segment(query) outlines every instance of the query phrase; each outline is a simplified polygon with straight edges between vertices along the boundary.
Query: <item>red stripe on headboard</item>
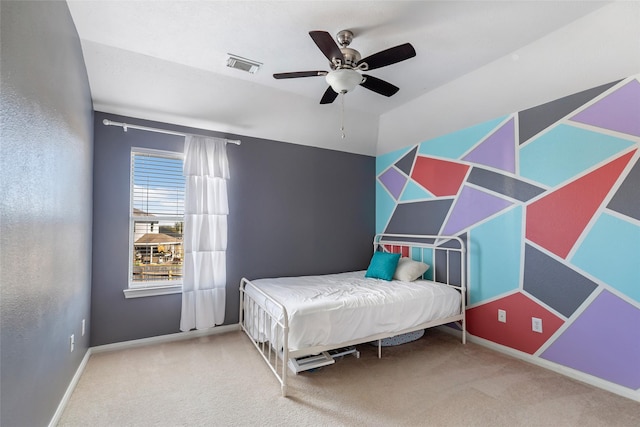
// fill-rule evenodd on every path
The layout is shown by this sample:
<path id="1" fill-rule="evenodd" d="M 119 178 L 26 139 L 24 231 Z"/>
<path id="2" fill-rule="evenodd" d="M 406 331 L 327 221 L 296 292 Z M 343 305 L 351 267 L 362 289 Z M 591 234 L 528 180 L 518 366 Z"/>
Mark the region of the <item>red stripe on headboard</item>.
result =
<path id="1" fill-rule="evenodd" d="M 409 247 L 407 246 L 393 245 L 384 245 L 384 247 L 388 252 L 393 253 L 399 253 L 404 257 L 409 257 Z"/>

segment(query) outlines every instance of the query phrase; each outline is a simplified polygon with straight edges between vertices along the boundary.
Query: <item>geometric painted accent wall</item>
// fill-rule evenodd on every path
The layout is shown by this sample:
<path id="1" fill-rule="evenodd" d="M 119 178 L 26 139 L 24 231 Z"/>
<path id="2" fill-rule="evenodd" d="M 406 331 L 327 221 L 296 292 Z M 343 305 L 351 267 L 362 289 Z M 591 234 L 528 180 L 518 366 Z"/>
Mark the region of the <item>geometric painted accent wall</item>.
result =
<path id="1" fill-rule="evenodd" d="M 376 232 L 447 234 L 465 238 L 469 249 L 469 301 L 466 326 L 471 334 L 546 361 L 557 364 L 640 393 L 640 75 L 617 81 L 380 156 L 377 160 Z M 532 331 L 531 317 L 542 319 L 543 333 Z M 497 309 L 507 311 L 507 323 L 498 322 Z"/>

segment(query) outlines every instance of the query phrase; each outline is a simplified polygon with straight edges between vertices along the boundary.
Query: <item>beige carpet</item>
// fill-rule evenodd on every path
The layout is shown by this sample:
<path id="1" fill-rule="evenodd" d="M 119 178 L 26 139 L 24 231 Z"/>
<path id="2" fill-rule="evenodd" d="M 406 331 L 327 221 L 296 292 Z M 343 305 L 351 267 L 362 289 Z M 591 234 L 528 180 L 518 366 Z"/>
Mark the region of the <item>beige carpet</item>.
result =
<path id="1" fill-rule="evenodd" d="M 60 421 L 59 426 L 411 426 L 640 426 L 640 403 L 567 378 L 558 374 L 470 343 L 463 345 L 454 337 L 438 330 L 429 330 L 421 340 L 399 346 L 383 348 L 383 359 L 377 359 L 376 346 L 360 345 L 361 357 L 347 356 L 335 364 L 314 372 L 291 376 L 288 399 L 281 397 L 279 384 L 244 334 L 234 332 L 179 342 L 155 345 L 92 355 Z"/>

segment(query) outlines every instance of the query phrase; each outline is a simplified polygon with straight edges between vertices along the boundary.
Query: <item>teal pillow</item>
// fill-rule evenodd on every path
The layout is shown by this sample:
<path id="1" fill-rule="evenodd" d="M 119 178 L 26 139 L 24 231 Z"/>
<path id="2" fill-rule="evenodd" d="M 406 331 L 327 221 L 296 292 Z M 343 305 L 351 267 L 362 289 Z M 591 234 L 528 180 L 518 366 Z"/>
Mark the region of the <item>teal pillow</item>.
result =
<path id="1" fill-rule="evenodd" d="M 369 266 L 365 274 L 365 277 L 370 278 L 376 278 L 389 281 L 392 280 L 401 254 L 397 253 L 375 252 L 372 258 Z"/>

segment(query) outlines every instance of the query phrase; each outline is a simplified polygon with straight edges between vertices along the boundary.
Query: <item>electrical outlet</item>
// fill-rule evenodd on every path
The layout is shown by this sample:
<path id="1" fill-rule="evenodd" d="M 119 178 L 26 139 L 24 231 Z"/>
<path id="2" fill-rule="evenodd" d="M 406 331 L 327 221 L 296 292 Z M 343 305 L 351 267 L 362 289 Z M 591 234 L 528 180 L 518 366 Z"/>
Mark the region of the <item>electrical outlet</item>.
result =
<path id="1" fill-rule="evenodd" d="M 73 333 L 70 337 L 70 352 L 73 352 L 74 350 L 75 342 L 75 338 Z"/>
<path id="2" fill-rule="evenodd" d="M 85 334 L 85 328 L 86 324 L 85 319 L 82 319 L 81 326 L 81 336 L 84 336 Z"/>
<path id="3" fill-rule="evenodd" d="M 538 318 L 532 317 L 532 330 L 535 332 L 541 333 L 543 332 L 542 325 L 542 319 Z"/>
<path id="4" fill-rule="evenodd" d="M 506 323 L 506 311 L 501 309 L 498 309 L 498 320 L 499 322 Z"/>

